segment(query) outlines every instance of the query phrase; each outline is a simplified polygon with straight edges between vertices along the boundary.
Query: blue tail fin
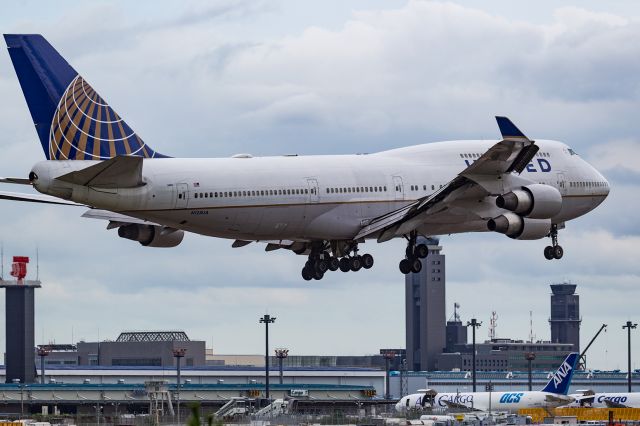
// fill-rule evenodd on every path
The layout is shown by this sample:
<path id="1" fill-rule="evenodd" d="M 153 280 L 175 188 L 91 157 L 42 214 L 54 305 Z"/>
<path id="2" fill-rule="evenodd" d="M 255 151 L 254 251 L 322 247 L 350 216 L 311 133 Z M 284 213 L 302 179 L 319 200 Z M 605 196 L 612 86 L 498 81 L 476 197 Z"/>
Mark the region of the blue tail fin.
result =
<path id="1" fill-rule="evenodd" d="M 70 159 L 75 160 L 102 160 L 112 158 L 118 155 L 130 155 L 148 158 L 165 156 L 153 151 L 126 123 L 41 35 L 5 35 L 5 41 L 47 159 L 52 160 Z"/>
<path id="2" fill-rule="evenodd" d="M 570 353 L 552 376 L 542 391 L 557 394 L 567 395 L 571 383 L 572 377 L 578 362 L 579 357 L 579 353 Z"/>

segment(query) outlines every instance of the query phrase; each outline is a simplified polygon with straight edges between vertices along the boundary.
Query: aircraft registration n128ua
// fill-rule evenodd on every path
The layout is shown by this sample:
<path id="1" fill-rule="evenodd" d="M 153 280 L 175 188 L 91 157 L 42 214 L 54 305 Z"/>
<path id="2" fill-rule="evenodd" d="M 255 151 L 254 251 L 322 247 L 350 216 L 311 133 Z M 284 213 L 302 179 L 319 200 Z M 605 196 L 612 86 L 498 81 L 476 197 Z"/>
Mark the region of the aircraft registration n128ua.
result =
<path id="1" fill-rule="evenodd" d="M 396 405 L 396 411 L 403 412 L 413 410 L 418 410 L 438 408 L 444 408 L 483 411 L 499 411 L 514 412 L 520 409 L 529 408 L 552 408 L 568 404 L 574 401 L 573 397 L 567 395 L 579 357 L 579 353 L 570 353 L 563 361 L 542 390 L 538 391 L 480 392 L 439 393 L 432 390 L 427 390 L 402 397 Z"/>
<path id="2" fill-rule="evenodd" d="M 560 259 L 564 254 L 556 236 L 566 223 L 591 211 L 607 197 L 610 186 L 604 177 L 566 145 L 558 141 L 528 139 L 507 117 L 496 117 L 503 139 L 436 142 L 364 155 L 286 156 L 254 157 L 245 153 L 228 158 L 170 158 L 151 149 L 41 35 L 5 35 L 6 44 L 47 160 L 34 165 L 27 178 L 4 178 L 1 182 L 31 185 L 42 194 L 0 192 L 3 199 L 85 206 L 91 208 L 82 216 L 107 220 L 109 229 L 118 228 L 118 235 L 150 247 L 172 247 L 181 243 L 185 232 L 235 240 L 232 247 L 241 247 L 255 241 L 266 243 L 266 251 L 283 248 L 309 257 L 301 273 L 305 280 L 321 279 L 327 270 L 357 271 L 374 265 L 371 254 L 360 254 L 359 245 L 370 238 L 382 242 L 395 238 L 407 238 L 407 249 L 399 265 L 402 273 L 419 272 L 429 247 L 416 243 L 417 237 L 470 232 L 498 232 L 522 241 L 550 237 L 552 242 L 543 250 L 546 259 Z"/>

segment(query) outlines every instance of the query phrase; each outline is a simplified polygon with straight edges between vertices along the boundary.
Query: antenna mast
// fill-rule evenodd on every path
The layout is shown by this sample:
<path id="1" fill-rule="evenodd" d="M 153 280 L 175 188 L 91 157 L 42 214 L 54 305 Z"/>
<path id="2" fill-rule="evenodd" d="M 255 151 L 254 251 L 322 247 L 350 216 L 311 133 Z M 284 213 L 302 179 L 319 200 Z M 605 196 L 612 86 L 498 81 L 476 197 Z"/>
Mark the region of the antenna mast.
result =
<path id="1" fill-rule="evenodd" d="M 532 343 L 535 341 L 536 337 L 534 333 L 533 332 L 533 326 L 532 311 L 530 311 L 530 329 L 529 338 L 529 342 Z"/>
<path id="2" fill-rule="evenodd" d="M 498 317 L 496 311 L 492 311 L 492 314 L 490 318 L 489 333 L 489 338 L 492 340 L 496 338 L 496 333 L 497 321 Z"/>

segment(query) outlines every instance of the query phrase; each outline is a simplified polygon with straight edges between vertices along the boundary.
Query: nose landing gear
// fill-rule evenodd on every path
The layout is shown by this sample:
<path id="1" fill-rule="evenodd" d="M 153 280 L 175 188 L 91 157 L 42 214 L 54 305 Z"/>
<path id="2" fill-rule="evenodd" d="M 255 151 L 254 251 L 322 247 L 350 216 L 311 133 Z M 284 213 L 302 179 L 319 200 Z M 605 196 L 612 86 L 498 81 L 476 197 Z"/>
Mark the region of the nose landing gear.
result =
<path id="1" fill-rule="evenodd" d="M 544 251 L 544 255 L 547 260 L 557 259 L 561 259 L 563 256 L 563 248 L 558 243 L 558 228 L 556 224 L 553 224 L 551 228 L 550 234 L 549 234 L 552 240 L 552 245 L 545 247 Z"/>

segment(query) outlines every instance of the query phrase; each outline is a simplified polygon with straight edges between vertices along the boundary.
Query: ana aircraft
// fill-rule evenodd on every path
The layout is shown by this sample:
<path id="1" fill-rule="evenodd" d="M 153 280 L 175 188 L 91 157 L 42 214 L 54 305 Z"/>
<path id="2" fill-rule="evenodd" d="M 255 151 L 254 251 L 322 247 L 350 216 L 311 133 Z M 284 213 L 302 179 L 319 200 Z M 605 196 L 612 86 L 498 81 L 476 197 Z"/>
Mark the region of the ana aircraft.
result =
<path id="1" fill-rule="evenodd" d="M 432 390 L 425 390 L 402 397 L 396 405 L 396 410 L 400 412 L 411 410 L 442 408 L 483 411 L 505 411 L 512 412 L 524 408 L 534 408 L 538 407 L 549 408 L 566 405 L 575 399 L 567 395 L 571 380 L 579 358 L 579 353 L 570 353 L 565 359 L 543 389 L 539 391 L 491 392 L 438 393 Z"/>
<path id="2" fill-rule="evenodd" d="M 0 192 L 3 199 L 85 206 L 91 208 L 82 216 L 107 220 L 109 229 L 118 229 L 118 236 L 152 247 L 174 247 L 182 242 L 185 231 L 233 240 L 233 248 L 256 242 L 266 243 L 266 251 L 283 248 L 309 257 L 301 273 L 305 280 L 321 279 L 327 270 L 356 271 L 373 267 L 373 256 L 359 253 L 360 244 L 371 239 L 381 242 L 404 237 L 408 244 L 399 265 L 401 273 L 419 272 L 429 247 L 416 243 L 417 237 L 470 232 L 499 232 L 513 239 L 528 240 L 550 237 L 552 243 L 543 250 L 546 259 L 561 259 L 564 250 L 558 243 L 558 232 L 568 221 L 586 214 L 603 202 L 610 190 L 606 179 L 567 145 L 558 141 L 529 139 L 507 117 L 496 117 L 503 139 L 493 141 L 475 140 L 431 143 L 364 155 L 348 155 L 255 157 L 242 153 L 229 158 L 171 158 L 150 148 L 41 35 L 5 35 L 7 46 L 47 160 L 35 164 L 26 178 L 4 178 L 1 182 L 31 185 L 42 194 Z"/>
<path id="3" fill-rule="evenodd" d="M 573 394 L 569 395 L 574 398 L 573 402 L 567 405 L 567 407 L 581 407 L 604 408 L 640 408 L 640 393 L 636 392 L 618 393 L 596 393 L 591 390 L 580 390 Z"/>

